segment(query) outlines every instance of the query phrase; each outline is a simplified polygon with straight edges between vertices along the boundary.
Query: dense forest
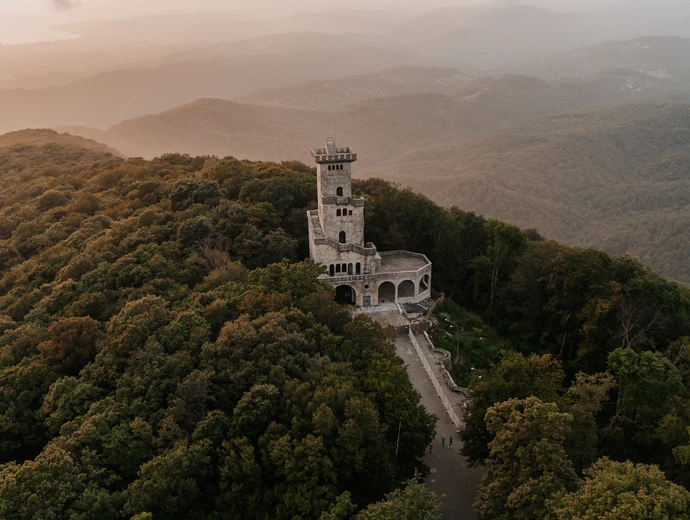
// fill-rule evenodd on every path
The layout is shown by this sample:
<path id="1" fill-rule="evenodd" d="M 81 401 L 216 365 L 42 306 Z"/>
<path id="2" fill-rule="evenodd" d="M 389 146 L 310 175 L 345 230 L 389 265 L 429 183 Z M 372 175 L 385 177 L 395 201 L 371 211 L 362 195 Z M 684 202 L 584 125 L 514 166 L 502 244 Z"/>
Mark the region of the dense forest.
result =
<path id="1" fill-rule="evenodd" d="M 424 469 L 417 460 L 432 438 L 434 421 L 421 406 L 389 339 L 368 319 L 351 319 L 349 311 L 334 303 L 331 289 L 317 281 L 322 267 L 304 261 L 305 211 L 315 197 L 315 175 L 299 163 L 283 165 L 169 155 L 153 161 L 128 160 L 64 142 L 60 144 L 16 144 L 0 149 L 0 458 L 0 517 L 21 519 L 218 518 L 350 518 L 358 505 L 358 519 L 378 518 L 377 512 L 406 508 L 406 500 L 435 512 L 434 499 L 413 481 L 394 491 Z M 397 424 L 404 428 L 396 456 Z M 27 134 L 26 139 L 41 142 L 45 134 Z"/>
<path id="2" fill-rule="evenodd" d="M 334 304 L 332 290 L 316 279 L 324 270 L 307 259 L 305 210 L 317 204 L 315 171 L 300 163 L 269 163 L 168 154 L 153 160 L 119 158 L 91 143 L 46 132 L 23 132 L 0 144 L 0 517 L 24 519 L 263 519 L 378 520 L 439 518 L 435 497 L 418 484 L 426 469 L 419 460 L 433 437 L 434 420 L 422 407 L 388 335 L 365 317 L 352 318 L 348 309 Z M 466 457 L 488 469 L 475 506 L 480 519 L 690 518 L 689 463 L 690 291 L 654 274 L 632 258 L 570 248 L 527 231 L 454 208 L 444 209 L 417 193 L 374 179 L 355 183 L 354 189 L 367 199 L 366 233 L 381 248 L 424 251 L 434 262 L 436 288 L 449 298 L 435 333 L 453 345 L 456 378 L 469 384 L 472 401 L 462 435 Z M 395 453 L 399 423 L 402 431 L 399 453 Z"/>

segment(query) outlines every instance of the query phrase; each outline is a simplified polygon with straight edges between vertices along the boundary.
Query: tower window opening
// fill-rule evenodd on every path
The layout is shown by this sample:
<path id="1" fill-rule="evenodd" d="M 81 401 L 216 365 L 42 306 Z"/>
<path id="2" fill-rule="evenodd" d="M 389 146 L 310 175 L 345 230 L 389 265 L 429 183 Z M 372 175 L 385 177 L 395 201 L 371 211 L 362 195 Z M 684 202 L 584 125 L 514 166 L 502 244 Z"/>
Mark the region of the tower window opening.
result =
<path id="1" fill-rule="evenodd" d="M 361 263 L 357 262 L 355 267 L 356 269 L 356 273 L 357 275 L 361 274 Z"/>
<path id="2" fill-rule="evenodd" d="M 336 212 L 336 216 L 341 216 L 341 211 L 339 208 Z"/>
<path id="3" fill-rule="evenodd" d="M 342 272 L 341 271 L 341 266 L 340 264 L 336 264 L 335 268 L 335 272 L 338 273 Z"/>
<path id="4" fill-rule="evenodd" d="M 345 231 L 341 231 L 339 234 L 339 242 L 344 244 L 345 242 L 346 244 L 346 235 Z"/>
<path id="5" fill-rule="evenodd" d="M 347 264 L 342 264 L 342 272 L 345 273 L 347 272 Z"/>
<path id="6" fill-rule="evenodd" d="M 349 210 L 349 214 L 351 217 L 353 213 L 352 210 Z"/>
<path id="7" fill-rule="evenodd" d="M 339 196 L 343 196 L 343 189 L 342 187 L 338 187 L 336 191 L 336 195 Z"/>
<path id="8" fill-rule="evenodd" d="M 335 272 L 335 267 L 332 263 L 329 268 L 329 273 L 331 277 L 334 276 Z"/>
<path id="9" fill-rule="evenodd" d="M 353 264 L 349 262 L 347 271 L 349 275 L 352 275 L 353 273 Z"/>

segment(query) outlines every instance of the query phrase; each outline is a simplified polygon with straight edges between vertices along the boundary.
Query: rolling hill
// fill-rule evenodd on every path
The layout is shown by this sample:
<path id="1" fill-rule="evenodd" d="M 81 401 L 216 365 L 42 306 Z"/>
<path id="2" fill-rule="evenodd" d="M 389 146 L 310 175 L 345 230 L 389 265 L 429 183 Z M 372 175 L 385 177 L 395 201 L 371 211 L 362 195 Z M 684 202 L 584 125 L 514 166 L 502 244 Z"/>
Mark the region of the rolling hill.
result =
<path id="1" fill-rule="evenodd" d="M 104 154 L 110 154 L 116 156 L 121 156 L 118 151 L 92 139 L 46 129 L 32 129 L 7 133 L 0 136 L 0 149 L 18 146 L 38 146 L 55 145 L 63 147 L 67 147 L 83 149 L 93 152 Z"/>
<path id="2" fill-rule="evenodd" d="M 312 81 L 286 87 L 261 90 L 240 98 L 239 101 L 251 104 L 310 110 L 329 111 L 344 109 L 349 105 L 369 99 L 394 95 L 432 93 L 447 94 L 454 93 L 474 78 L 456 69 L 409 67 L 399 67 L 380 71 L 372 74 L 341 77 L 326 81 Z"/>
<path id="3" fill-rule="evenodd" d="M 255 93 L 247 98 L 265 106 L 214 99 L 203 99 L 156 114 L 127 120 L 104 131 L 84 126 L 66 126 L 59 129 L 104 142 L 128 155 L 150 157 L 173 151 L 194 154 L 231 155 L 242 158 L 280 160 L 294 159 L 309 160 L 308 149 L 326 136 L 335 134 L 359 150 L 363 165 L 374 167 L 403 153 L 446 143 L 466 142 L 507 124 L 541 116 L 632 101 L 639 93 L 621 90 L 627 79 L 600 81 L 550 81 L 524 76 L 491 76 L 465 82 L 466 76 L 454 70 L 403 68 L 369 75 L 339 78 L 330 82 L 310 83 Z M 448 92 L 387 95 L 399 91 L 432 88 Z M 371 93 L 380 95 L 349 104 L 345 101 Z M 372 86 L 364 93 L 353 88 L 357 82 Z M 330 108 L 328 112 L 314 108 Z"/>
<path id="4" fill-rule="evenodd" d="M 651 84 L 688 90 L 690 83 L 690 39 L 677 37 L 649 36 L 625 41 L 612 41 L 537 58 L 515 65 L 500 70 L 509 72 L 525 74 L 556 79 L 570 77 L 591 78 L 622 70 L 645 77 Z"/>
<path id="5" fill-rule="evenodd" d="M 0 133 L 30 127 L 47 127 L 78 124 L 97 127 L 104 127 L 126 119 L 169 109 L 205 97 L 236 98 L 269 86 L 285 86 L 319 77 L 327 78 L 353 74 L 362 74 L 414 62 L 414 58 L 403 52 L 367 47 L 346 47 L 288 54 L 235 55 L 175 62 L 156 66 L 106 72 L 61 86 L 42 89 L 0 89 Z M 337 67 L 327 67 L 328 63 L 337 63 Z"/>
<path id="6" fill-rule="evenodd" d="M 81 127 L 64 127 L 63 130 L 99 140 L 116 147 L 127 155 L 153 156 L 174 151 L 192 154 L 232 155 L 236 157 L 250 159 L 285 160 L 296 159 L 308 161 L 310 147 L 321 143 L 325 137 L 337 133 L 338 138 L 358 148 L 365 164 L 372 166 L 382 160 L 393 157 L 411 149 L 423 148 L 445 139 L 468 139 L 491 128 L 490 122 L 482 120 L 481 113 L 471 106 L 457 103 L 449 97 L 438 94 L 418 94 L 369 100 L 335 113 L 251 105 L 217 99 L 203 99 L 159 114 L 132 119 L 114 126 L 105 132 Z"/>
<path id="7" fill-rule="evenodd" d="M 600 248 L 612 254 L 631 254 L 662 274 L 690 284 L 690 236 L 687 232 L 690 212 L 690 104 L 634 104 L 601 111 L 561 115 L 523 122 L 471 142 L 447 144 L 403 156 L 379 167 L 379 176 L 417 189 L 443 205 L 453 205 L 525 227 L 535 227 L 544 235 L 573 245 Z"/>

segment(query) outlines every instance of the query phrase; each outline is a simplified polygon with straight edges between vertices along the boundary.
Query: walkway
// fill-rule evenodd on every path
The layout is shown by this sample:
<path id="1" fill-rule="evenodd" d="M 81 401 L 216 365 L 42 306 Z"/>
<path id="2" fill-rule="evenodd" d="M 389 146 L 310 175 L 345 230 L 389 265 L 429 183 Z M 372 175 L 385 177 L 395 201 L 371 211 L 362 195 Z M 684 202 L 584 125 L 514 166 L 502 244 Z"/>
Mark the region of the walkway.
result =
<path id="1" fill-rule="evenodd" d="M 414 388 L 421 394 L 421 402 L 429 412 L 437 416 L 436 435 L 431 451 L 422 458 L 431 471 L 426 483 L 428 488 L 435 492 L 441 497 L 444 520 L 470 520 L 476 518 L 472 508 L 476 493 L 476 488 L 484 474 L 483 468 L 469 468 L 464 458 L 459 451 L 461 444 L 456 429 L 442 403 L 407 335 L 398 335 L 396 341 L 396 352 L 403 359 Z M 416 335 L 425 355 L 428 349 L 422 335 Z M 447 441 L 445 448 L 441 446 L 441 437 L 445 433 Z M 454 440 L 452 449 L 448 447 L 448 441 L 452 435 Z M 457 396 L 448 390 L 449 398 Z M 433 363 L 433 354 L 429 352 L 431 359 L 430 364 Z"/>

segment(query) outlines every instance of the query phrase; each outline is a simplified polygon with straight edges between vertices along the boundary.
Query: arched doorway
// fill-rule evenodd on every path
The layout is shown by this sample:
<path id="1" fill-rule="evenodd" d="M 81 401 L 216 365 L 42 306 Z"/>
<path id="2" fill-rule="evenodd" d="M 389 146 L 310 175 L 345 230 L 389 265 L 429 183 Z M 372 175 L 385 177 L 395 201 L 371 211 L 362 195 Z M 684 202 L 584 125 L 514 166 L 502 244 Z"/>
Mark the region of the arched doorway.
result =
<path id="1" fill-rule="evenodd" d="M 423 276 L 424 277 L 420 280 L 419 293 L 421 294 L 427 291 L 429 287 L 429 276 L 428 274 Z"/>
<path id="2" fill-rule="evenodd" d="M 414 298 L 415 294 L 415 283 L 409 280 L 405 280 L 399 284 L 398 291 L 398 298 Z"/>
<path id="3" fill-rule="evenodd" d="M 391 282 L 384 282 L 379 286 L 378 291 L 378 300 L 379 304 L 395 302 L 395 285 Z"/>
<path id="4" fill-rule="evenodd" d="M 335 298 L 336 302 L 340 304 L 351 305 L 356 305 L 356 294 L 355 290 L 351 286 L 345 285 L 341 285 L 336 288 L 336 293 Z"/>

